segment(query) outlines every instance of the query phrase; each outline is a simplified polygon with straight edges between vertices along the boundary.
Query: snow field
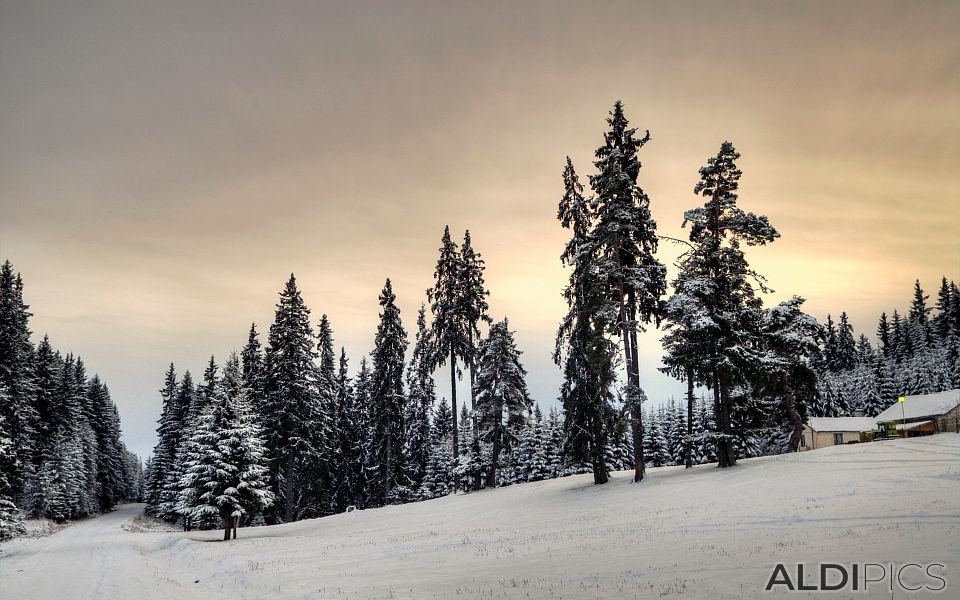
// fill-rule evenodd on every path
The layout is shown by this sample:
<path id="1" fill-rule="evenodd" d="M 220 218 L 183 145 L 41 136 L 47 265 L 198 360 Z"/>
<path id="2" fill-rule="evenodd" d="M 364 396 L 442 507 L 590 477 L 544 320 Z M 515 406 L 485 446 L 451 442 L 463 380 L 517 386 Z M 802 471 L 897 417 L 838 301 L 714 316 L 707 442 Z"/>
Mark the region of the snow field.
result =
<path id="1" fill-rule="evenodd" d="M 946 435 L 837 447 L 789 455 L 745 460 L 733 469 L 719 470 L 710 465 L 651 469 L 643 484 L 631 484 L 629 472 L 616 473 L 609 484 L 595 487 L 589 474 L 271 527 L 241 529 L 237 541 L 218 542 L 222 532 L 135 533 L 121 527 L 135 516 L 139 505 L 128 505 L 116 513 L 80 523 L 47 538 L 17 540 L 0 546 L 0 588 L 3 598 L 314 598 L 565 598 L 768 598 L 786 594 L 762 591 L 776 563 L 942 562 L 951 588 L 960 588 L 960 435 Z M 86 590 L 89 595 L 51 595 L 50 573 L 61 573 L 66 590 Z M 890 597 L 890 592 L 881 586 L 857 597 Z M 814 597 L 792 592 L 791 598 Z"/>

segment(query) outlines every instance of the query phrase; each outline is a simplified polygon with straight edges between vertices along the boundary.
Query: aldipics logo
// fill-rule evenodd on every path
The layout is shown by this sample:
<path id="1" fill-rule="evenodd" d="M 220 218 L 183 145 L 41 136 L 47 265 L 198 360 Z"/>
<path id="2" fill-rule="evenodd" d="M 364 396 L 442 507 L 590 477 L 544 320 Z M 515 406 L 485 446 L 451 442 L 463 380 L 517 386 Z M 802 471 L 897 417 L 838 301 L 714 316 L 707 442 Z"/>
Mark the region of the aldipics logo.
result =
<path id="1" fill-rule="evenodd" d="M 898 590 L 913 592 L 927 591 L 932 592 L 940 592 L 946 589 L 947 583 L 944 564 L 938 563 L 907 563 L 903 564 L 889 563 L 853 563 L 849 564 L 821 563 L 788 565 L 779 562 L 775 567 L 766 585 L 765 590 L 794 591 L 800 592 L 819 591 L 841 591 L 864 592 L 886 589 L 892 593 Z"/>

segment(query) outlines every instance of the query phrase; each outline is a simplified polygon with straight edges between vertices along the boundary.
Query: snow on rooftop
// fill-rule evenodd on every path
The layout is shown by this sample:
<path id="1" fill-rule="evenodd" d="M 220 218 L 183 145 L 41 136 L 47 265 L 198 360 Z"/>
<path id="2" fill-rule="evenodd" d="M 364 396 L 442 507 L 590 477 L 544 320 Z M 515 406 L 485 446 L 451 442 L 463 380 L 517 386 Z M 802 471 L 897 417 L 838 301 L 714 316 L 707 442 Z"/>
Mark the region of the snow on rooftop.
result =
<path id="1" fill-rule="evenodd" d="M 869 417 L 810 417 L 808 424 L 812 430 L 820 432 L 856 432 L 871 431 L 877 428 L 877 419 Z"/>
<path id="2" fill-rule="evenodd" d="M 947 391 L 922 395 L 906 396 L 904 404 L 897 401 L 874 418 L 875 422 L 894 421 L 905 418 L 910 419 L 942 415 L 960 405 L 960 388 Z"/>

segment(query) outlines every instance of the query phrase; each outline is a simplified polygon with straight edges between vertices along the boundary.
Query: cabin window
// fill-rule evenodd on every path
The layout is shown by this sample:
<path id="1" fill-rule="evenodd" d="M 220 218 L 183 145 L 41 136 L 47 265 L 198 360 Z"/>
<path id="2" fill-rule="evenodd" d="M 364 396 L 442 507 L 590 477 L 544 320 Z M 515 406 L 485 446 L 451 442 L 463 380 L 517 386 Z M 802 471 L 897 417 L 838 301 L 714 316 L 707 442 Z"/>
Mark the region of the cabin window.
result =
<path id="1" fill-rule="evenodd" d="M 834 433 L 833 436 L 833 444 L 836 445 L 841 445 L 843 442 L 843 437 L 842 433 Z"/>
<path id="2" fill-rule="evenodd" d="M 806 447 L 806 436 L 802 434 L 800 442 L 800 447 Z"/>

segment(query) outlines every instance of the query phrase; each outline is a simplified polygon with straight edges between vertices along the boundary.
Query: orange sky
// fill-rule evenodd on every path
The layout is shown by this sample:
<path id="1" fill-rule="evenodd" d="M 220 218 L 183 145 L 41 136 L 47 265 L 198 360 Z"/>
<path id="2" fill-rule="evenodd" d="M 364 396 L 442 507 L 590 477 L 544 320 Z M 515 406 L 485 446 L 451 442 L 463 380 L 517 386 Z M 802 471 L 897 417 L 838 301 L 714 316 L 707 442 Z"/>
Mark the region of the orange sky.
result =
<path id="1" fill-rule="evenodd" d="M 681 237 L 682 212 L 693 205 L 697 170 L 726 138 L 742 153 L 741 207 L 768 215 L 783 239 L 747 255 L 775 289 L 770 302 L 801 293 L 815 317 L 847 309 L 857 329 L 872 332 L 879 311 L 906 307 L 915 277 L 933 294 L 941 275 L 960 278 L 960 7 L 957 3 L 753 2 L 645 4 L 636 2 L 433 3 L 196 3 L 102 2 L 93 7 L 1 1 L 0 17 L 0 253 L 24 273 L 35 332 L 48 332 L 56 346 L 77 352 L 108 381 L 121 411 L 128 443 L 141 454 L 151 447 L 163 371 L 169 360 L 199 373 L 206 356 L 240 347 L 251 320 L 267 329 L 278 290 L 293 270 L 316 317 L 326 311 L 355 364 L 372 347 L 379 289 L 390 275 L 409 329 L 431 278 L 442 228 L 468 229 L 486 259 L 493 317 L 509 316 L 525 355 L 533 394 L 543 403 L 555 401 L 560 376 L 548 357 L 564 306 L 558 293 L 566 277 L 557 259 L 566 237 L 555 220 L 564 156 L 570 154 L 585 181 L 612 102 L 622 97 L 633 125 L 651 131 L 640 177 L 664 234 Z M 659 332 L 644 336 L 644 386 L 655 401 L 684 388 L 656 373 Z M 662 260 L 672 262 L 677 249 L 664 243 Z"/>

